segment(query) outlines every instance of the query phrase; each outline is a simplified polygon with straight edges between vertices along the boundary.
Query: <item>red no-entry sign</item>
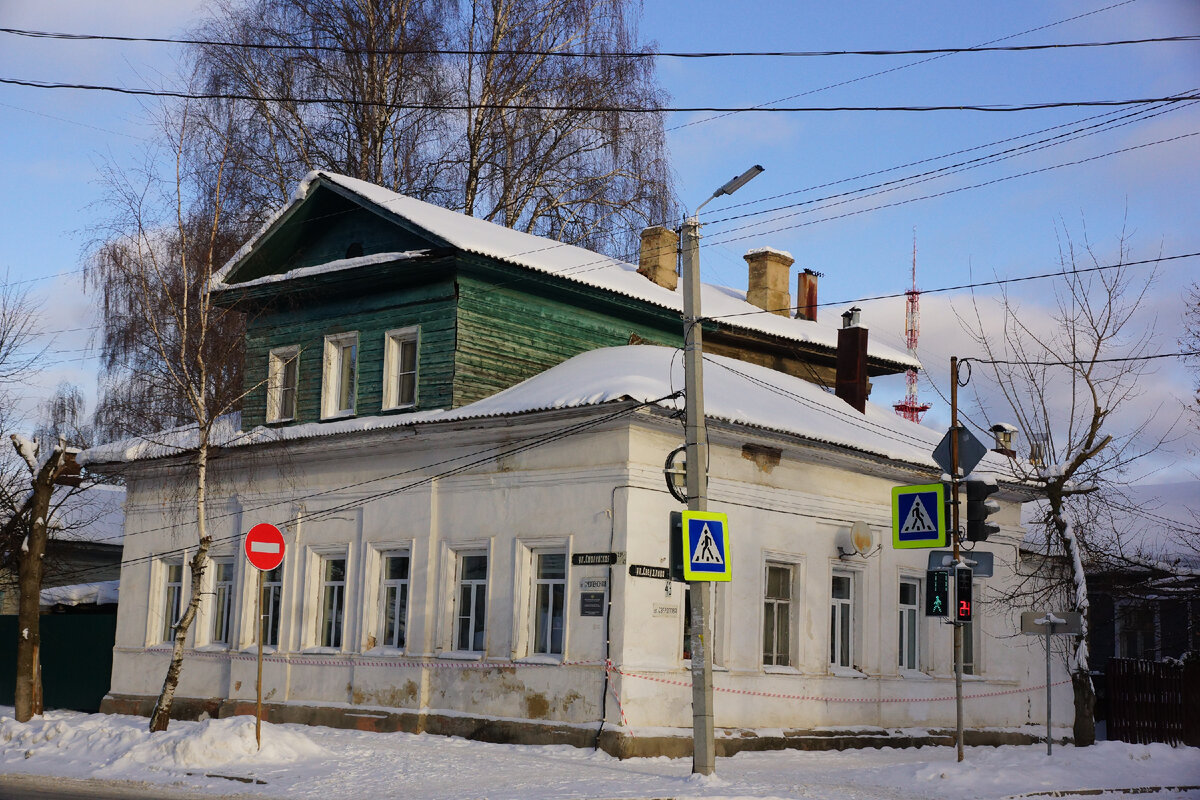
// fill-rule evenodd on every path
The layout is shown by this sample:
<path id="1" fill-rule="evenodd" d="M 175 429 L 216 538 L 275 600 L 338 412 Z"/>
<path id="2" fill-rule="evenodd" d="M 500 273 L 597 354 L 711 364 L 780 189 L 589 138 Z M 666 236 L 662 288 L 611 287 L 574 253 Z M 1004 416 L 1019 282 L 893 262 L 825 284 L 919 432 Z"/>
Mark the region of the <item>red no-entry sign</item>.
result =
<path id="1" fill-rule="evenodd" d="M 274 569 L 282 563 L 285 547 L 283 535 L 276 526 L 266 523 L 259 523 L 251 528 L 245 539 L 245 550 L 246 556 L 252 566 L 262 571 L 269 571 Z"/>

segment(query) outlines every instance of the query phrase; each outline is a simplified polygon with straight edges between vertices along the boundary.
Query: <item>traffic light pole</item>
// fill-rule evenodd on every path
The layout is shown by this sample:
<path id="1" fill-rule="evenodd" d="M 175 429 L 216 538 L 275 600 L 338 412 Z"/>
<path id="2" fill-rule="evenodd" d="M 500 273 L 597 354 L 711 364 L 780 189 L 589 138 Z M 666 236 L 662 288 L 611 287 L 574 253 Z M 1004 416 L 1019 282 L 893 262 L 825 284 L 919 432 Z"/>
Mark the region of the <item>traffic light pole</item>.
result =
<path id="1" fill-rule="evenodd" d="M 959 530 L 960 523 L 959 496 L 960 476 L 959 461 L 958 411 L 957 392 L 959 385 L 958 356 L 951 356 L 951 438 L 950 436 L 952 511 L 952 539 L 953 545 L 952 556 L 956 579 L 960 555 L 960 545 Z M 957 619 L 957 580 L 955 580 L 955 597 L 953 601 L 956 611 L 951 616 L 953 623 L 953 644 L 956 702 L 956 733 L 957 761 L 961 762 L 964 758 L 963 691 L 962 686 L 963 664 L 963 623 Z"/>
<path id="2" fill-rule="evenodd" d="M 699 261 L 699 222 L 695 215 L 684 220 L 681 233 L 683 297 L 685 336 L 684 359 L 685 379 L 686 481 L 689 511 L 707 511 L 707 480 L 708 450 L 703 396 Z M 711 638 L 709 606 L 709 581 L 691 581 L 690 586 L 691 605 L 690 636 L 693 719 L 693 773 L 709 775 L 715 771 L 715 754 Z"/>

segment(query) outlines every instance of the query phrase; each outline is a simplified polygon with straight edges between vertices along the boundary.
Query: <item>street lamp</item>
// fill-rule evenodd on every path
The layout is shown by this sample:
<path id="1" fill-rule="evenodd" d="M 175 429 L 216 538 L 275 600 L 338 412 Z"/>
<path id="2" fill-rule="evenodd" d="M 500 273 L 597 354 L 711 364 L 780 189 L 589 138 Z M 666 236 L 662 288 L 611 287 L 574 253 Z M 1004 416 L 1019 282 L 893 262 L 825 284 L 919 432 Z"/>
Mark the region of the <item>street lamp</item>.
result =
<path id="1" fill-rule="evenodd" d="M 719 188 L 683 222 L 681 230 L 681 277 L 683 284 L 684 324 L 686 493 L 689 511 L 707 511 L 708 450 L 703 397 L 701 315 L 700 310 L 699 229 L 698 212 L 712 199 L 733 193 L 763 171 L 763 166 L 755 165 Z M 715 748 L 714 733 L 710 604 L 710 582 L 691 581 L 691 667 L 693 690 L 693 773 L 708 775 L 715 771 Z"/>

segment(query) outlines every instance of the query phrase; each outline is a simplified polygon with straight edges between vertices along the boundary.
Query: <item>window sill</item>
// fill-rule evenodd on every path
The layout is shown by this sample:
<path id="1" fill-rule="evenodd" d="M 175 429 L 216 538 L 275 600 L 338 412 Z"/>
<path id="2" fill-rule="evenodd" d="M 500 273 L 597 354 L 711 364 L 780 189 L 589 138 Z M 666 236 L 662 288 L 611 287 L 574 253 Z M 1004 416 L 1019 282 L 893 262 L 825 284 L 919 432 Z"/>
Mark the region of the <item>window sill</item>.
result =
<path id="1" fill-rule="evenodd" d="M 393 413 L 410 412 L 416 409 L 417 404 L 415 402 L 409 404 L 393 406 L 382 407 L 380 412 L 389 414 Z"/>
<path id="2" fill-rule="evenodd" d="M 907 669 L 901 668 L 898 673 L 902 679 L 909 680 L 934 680 L 934 677 L 929 674 L 919 670 Z"/>
<path id="3" fill-rule="evenodd" d="M 225 643 L 207 643 L 209 644 L 199 645 L 194 648 L 196 652 L 222 652 L 229 651 L 231 648 L 229 644 Z"/>
<path id="4" fill-rule="evenodd" d="M 254 643 L 241 648 L 240 652 L 245 653 L 254 654 L 256 655 L 258 651 L 258 645 Z M 278 646 L 264 645 L 261 651 L 266 655 L 274 654 L 279 651 Z"/>
<path id="5" fill-rule="evenodd" d="M 829 669 L 831 674 L 836 677 L 851 678 L 858 678 L 865 679 L 870 676 L 856 669 L 834 665 L 830 665 Z"/>
<path id="6" fill-rule="evenodd" d="M 333 414 L 322 416 L 320 420 L 322 422 L 331 422 L 354 418 L 356 415 L 355 411 L 344 411 Z"/>
<path id="7" fill-rule="evenodd" d="M 269 426 L 274 425 L 282 425 L 296 421 L 296 417 L 287 417 L 289 418 L 267 419 L 264 424 Z"/>
<path id="8" fill-rule="evenodd" d="M 792 666 L 778 665 L 763 665 L 763 672 L 767 674 L 790 675 L 799 675 L 803 673 L 797 668 Z"/>
<path id="9" fill-rule="evenodd" d="M 517 664 L 540 665 L 559 665 L 564 661 L 564 656 L 560 654 L 533 654 L 528 656 L 513 659 L 513 663 Z"/>
<path id="10" fill-rule="evenodd" d="M 386 646 L 378 646 L 373 648 L 363 651 L 362 655 L 392 657 L 401 657 L 406 655 L 406 649 Z"/>
<path id="11" fill-rule="evenodd" d="M 482 661 L 485 657 L 485 653 L 481 651 L 445 651 L 437 653 L 437 658 L 448 660 L 473 661 Z"/>
<path id="12" fill-rule="evenodd" d="M 306 655 L 323 654 L 342 655 L 346 652 L 340 648 L 326 647 L 310 647 L 301 649 L 300 653 Z"/>

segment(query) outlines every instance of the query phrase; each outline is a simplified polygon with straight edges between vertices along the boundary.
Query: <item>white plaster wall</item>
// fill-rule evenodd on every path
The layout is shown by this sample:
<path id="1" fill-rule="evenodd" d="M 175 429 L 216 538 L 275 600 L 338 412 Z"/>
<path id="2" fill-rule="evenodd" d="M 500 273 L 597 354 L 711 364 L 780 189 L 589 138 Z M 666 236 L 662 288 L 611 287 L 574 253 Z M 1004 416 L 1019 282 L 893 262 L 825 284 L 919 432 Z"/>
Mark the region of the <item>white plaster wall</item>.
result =
<path id="1" fill-rule="evenodd" d="M 242 450 L 224 459 L 228 472 L 213 491 L 215 554 L 234 557 L 237 586 L 232 648 L 206 644 L 207 605 L 196 624 L 179 694 L 189 698 L 254 698 L 254 578 L 241 555 L 241 534 L 256 522 L 273 522 L 284 530 L 286 542 L 280 652 L 264 668 L 264 692 L 268 701 L 433 710 L 578 723 L 622 720 L 612 694 L 605 697 L 603 661 L 607 655 L 626 675 L 613 676 L 613 688 L 633 729 L 691 727 L 690 674 L 681 659 L 683 585 L 628 575 L 630 564 L 668 567 L 669 513 L 682 507 L 666 492 L 661 471 L 664 456 L 682 440 L 681 426 L 648 416 L 488 461 L 467 472 L 420 482 L 494 446 L 568 424 L 569 416 L 548 422 L 508 422 L 471 429 L 379 432 L 348 443 L 345 436 L 305 443 L 272 458 Z M 925 480 L 889 465 L 773 439 L 760 432 L 715 430 L 711 432 L 710 509 L 729 514 L 734 581 L 716 590 L 716 686 L 742 693 L 717 692 L 715 721 L 719 727 L 790 730 L 824 726 L 947 727 L 954 723 L 954 702 L 919 700 L 954 694 L 950 626 L 922 616 L 922 671 L 902 675 L 898 669 L 896 599 L 901 575 L 924 578 L 926 550 L 896 551 L 890 547 L 890 487 Z M 129 509 L 112 692 L 124 695 L 156 695 L 170 651 L 154 643 L 162 601 L 161 569 L 153 556 L 194 541 L 194 532 L 169 520 L 187 513 L 186 501 L 175 509 L 160 486 L 162 467 L 150 463 L 128 473 Z M 968 677 L 965 694 L 995 694 L 1043 682 L 1043 650 L 1015 633 L 1013 621 L 988 599 L 1005 593 L 1016 551 L 1011 544 L 996 543 L 997 576 L 986 581 L 977 619 L 980 675 Z M 625 554 L 616 566 L 567 566 L 566 649 L 560 663 L 529 663 L 532 553 L 540 548 Z M 452 653 L 456 553 L 466 548 L 487 550 L 488 559 L 486 660 L 502 667 L 483 669 L 479 657 Z M 767 670 L 762 667 L 763 583 L 766 561 L 794 565 L 793 664 Z M 411 551 L 409 642 L 401 653 L 377 647 L 379 553 L 402 548 Z M 834 569 L 852 570 L 856 580 L 856 673 L 833 675 L 828 664 L 830 575 Z M 315 647 L 320 557 L 331 553 L 347 558 L 345 637 L 337 651 Z M 1044 696 L 1025 693 L 966 701 L 967 725 L 988 727 L 1044 721 Z M 611 646 L 605 651 L 605 618 L 580 616 L 580 580 L 606 578 L 611 600 Z M 839 559 L 834 542 L 856 520 L 866 521 L 882 547 L 868 558 Z M 743 456 L 743 443 L 781 447 L 777 466 Z M 1070 723 L 1070 687 L 1056 693 L 1055 718 Z M 1016 533 L 1017 511 L 1007 508 L 1001 521 Z M 821 698 L 856 698 L 870 702 L 829 702 Z"/>

